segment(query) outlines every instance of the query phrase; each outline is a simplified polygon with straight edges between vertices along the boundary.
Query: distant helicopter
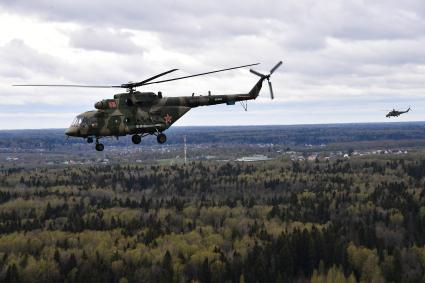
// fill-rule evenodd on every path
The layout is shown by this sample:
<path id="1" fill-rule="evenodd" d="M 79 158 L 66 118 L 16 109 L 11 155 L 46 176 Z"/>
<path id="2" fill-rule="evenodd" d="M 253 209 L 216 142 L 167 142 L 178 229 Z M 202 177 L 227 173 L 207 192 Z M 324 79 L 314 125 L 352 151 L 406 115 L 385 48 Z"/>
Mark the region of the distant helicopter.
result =
<path id="1" fill-rule="evenodd" d="M 195 107 L 222 104 L 233 105 L 238 101 L 247 111 L 247 101 L 256 99 L 259 94 L 264 80 L 268 81 L 271 99 L 274 97 L 270 76 L 282 65 L 282 60 L 273 67 L 267 76 L 251 69 L 250 72 L 260 77 L 258 81 L 250 91 L 244 94 L 222 95 L 197 96 L 167 97 L 163 97 L 162 93 L 144 92 L 138 92 L 134 89 L 145 85 L 162 83 L 241 68 L 258 65 L 259 63 L 240 66 L 180 77 L 157 81 L 152 80 L 178 70 L 174 69 L 159 74 L 139 82 L 108 86 L 86 85 L 42 85 L 38 84 L 16 85 L 14 86 L 78 87 L 99 88 L 125 88 L 127 92 L 114 95 L 113 99 L 106 99 L 96 102 L 94 106 L 97 110 L 88 111 L 76 116 L 70 127 L 64 132 L 67 136 L 84 138 L 89 143 L 96 141 L 95 150 L 104 151 L 104 145 L 98 141 L 103 137 L 132 135 L 132 143 L 137 144 L 141 143 L 141 138 L 150 135 L 155 135 L 159 144 L 166 143 L 167 137 L 163 132 L 191 109 Z"/>
<path id="2" fill-rule="evenodd" d="M 412 109 L 410 107 L 405 111 L 398 111 L 394 109 L 389 112 L 386 116 L 387 118 L 396 117 L 400 116 L 400 115 L 408 112 Z"/>

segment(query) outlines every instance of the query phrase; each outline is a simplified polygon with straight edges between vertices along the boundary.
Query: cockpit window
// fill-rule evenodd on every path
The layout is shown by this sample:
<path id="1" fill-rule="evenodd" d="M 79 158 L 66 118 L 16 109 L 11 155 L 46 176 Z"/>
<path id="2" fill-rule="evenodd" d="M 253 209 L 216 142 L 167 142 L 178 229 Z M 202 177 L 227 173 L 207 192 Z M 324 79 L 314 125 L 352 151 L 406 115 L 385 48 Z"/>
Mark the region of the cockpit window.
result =
<path id="1" fill-rule="evenodd" d="M 93 127 L 97 127 L 97 118 L 93 117 L 87 118 L 89 117 L 80 116 L 78 117 L 76 117 L 72 123 L 71 126 L 78 127 L 85 127 L 89 126 Z"/>
<path id="2" fill-rule="evenodd" d="M 79 126 L 81 123 L 82 122 L 82 118 L 80 117 L 76 117 L 72 123 L 71 126 Z"/>
<path id="3" fill-rule="evenodd" d="M 83 117 L 81 121 L 80 126 L 84 127 L 88 126 L 88 118 L 87 117 Z"/>

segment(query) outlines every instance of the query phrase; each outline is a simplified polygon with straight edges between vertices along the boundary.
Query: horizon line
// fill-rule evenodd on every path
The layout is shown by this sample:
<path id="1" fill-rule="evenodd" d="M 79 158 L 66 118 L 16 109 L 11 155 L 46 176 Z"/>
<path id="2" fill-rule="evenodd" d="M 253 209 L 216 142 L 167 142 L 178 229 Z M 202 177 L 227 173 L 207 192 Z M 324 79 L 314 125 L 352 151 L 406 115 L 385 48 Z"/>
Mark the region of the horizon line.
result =
<path id="1" fill-rule="evenodd" d="M 238 127 L 246 127 L 244 128 L 253 127 L 275 127 L 284 126 L 288 127 L 297 126 L 317 126 L 340 125 L 358 125 L 381 124 L 396 124 L 425 123 L 425 121 L 380 121 L 378 122 L 346 122 L 324 123 L 316 123 L 294 124 L 267 124 L 245 125 L 237 125 L 239 124 L 231 125 L 204 125 L 206 126 L 198 125 L 186 125 L 188 126 L 180 125 L 172 126 L 171 130 L 172 129 L 179 128 L 215 128 L 219 127 L 223 128 Z M 36 130 L 65 130 L 68 128 L 9 128 L 7 129 L 0 129 L 0 131 L 15 131 Z"/>

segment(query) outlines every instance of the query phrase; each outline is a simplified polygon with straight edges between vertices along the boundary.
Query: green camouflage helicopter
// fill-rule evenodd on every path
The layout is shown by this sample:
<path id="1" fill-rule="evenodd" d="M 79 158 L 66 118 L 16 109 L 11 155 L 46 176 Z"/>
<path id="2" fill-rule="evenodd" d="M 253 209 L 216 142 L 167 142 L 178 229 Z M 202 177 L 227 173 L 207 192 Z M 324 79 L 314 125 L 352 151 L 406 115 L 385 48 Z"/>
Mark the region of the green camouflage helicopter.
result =
<path id="1" fill-rule="evenodd" d="M 397 117 L 403 114 L 407 113 L 411 110 L 410 106 L 406 111 L 398 111 L 394 109 L 389 112 L 386 116 L 387 118 L 396 117 Z"/>
<path id="2" fill-rule="evenodd" d="M 149 135 L 156 135 L 158 144 L 166 143 L 167 137 L 163 132 L 191 109 L 195 107 L 222 104 L 233 105 L 237 102 L 241 103 L 246 111 L 246 102 L 257 98 L 261 89 L 263 81 L 268 80 L 271 98 L 274 98 L 270 76 L 283 63 L 281 61 L 273 67 L 268 75 L 264 75 L 252 69 L 249 71 L 261 77 L 250 91 L 244 94 L 220 95 L 196 96 L 168 97 L 163 97 L 162 93 L 140 92 L 134 89 L 145 85 L 162 83 L 241 68 L 258 65 L 259 63 L 235 67 L 165 80 L 153 81 L 157 78 L 178 70 L 176 68 L 135 83 L 132 82 L 114 86 L 66 85 L 14 85 L 18 86 L 80 87 L 99 88 L 125 88 L 128 92 L 116 94 L 112 99 L 106 99 L 96 102 L 94 106 L 97 110 L 88 111 L 78 115 L 65 133 L 67 136 L 85 138 L 89 144 L 96 140 L 96 151 L 104 151 L 104 145 L 98 141 L 102 138 L 111 136 L 115 137 L 131 135 L 133 144 L 140 144 L 142 137 Z"/>

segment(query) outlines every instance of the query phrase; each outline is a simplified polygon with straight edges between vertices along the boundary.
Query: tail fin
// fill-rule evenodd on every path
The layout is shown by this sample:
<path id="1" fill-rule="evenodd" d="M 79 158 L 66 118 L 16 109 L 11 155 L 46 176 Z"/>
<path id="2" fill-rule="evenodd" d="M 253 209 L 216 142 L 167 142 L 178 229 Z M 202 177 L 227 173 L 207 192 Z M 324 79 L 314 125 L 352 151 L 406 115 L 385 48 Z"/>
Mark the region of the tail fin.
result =
<path id="1" fill-rule="evenodd" d="M 250 91 L 248 94 L 255 99 L 259 94 L 262 87 L 262 84 L 265 78 L 261 78 L 254 86 Z"/>

